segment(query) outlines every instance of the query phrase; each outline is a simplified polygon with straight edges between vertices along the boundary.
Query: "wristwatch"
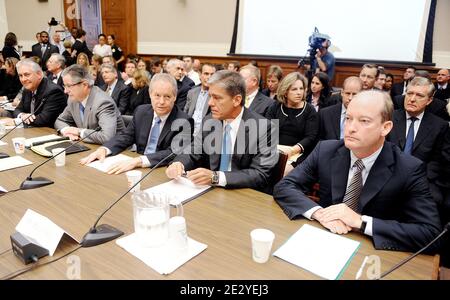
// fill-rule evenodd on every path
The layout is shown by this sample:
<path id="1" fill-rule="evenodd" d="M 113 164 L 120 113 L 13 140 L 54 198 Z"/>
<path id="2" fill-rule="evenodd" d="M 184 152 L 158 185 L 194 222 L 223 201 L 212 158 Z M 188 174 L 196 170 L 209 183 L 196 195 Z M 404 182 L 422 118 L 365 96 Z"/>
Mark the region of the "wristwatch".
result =
<path id="1" fill-rule="evenodd" d="M 220 184 L 219 183 L 219 176 L 217 171 L 213 171 L 213 173 L 211 179 L 211 184 L 214 185 Z"/>
<path id="2" fill-rule="evenodd" d="M 367 225 L 367 221 L 363 220 L 362 221 L 361 226 L 359 230 L 360 232 L 361 233 L 365 234 L 364 233 Z"/>

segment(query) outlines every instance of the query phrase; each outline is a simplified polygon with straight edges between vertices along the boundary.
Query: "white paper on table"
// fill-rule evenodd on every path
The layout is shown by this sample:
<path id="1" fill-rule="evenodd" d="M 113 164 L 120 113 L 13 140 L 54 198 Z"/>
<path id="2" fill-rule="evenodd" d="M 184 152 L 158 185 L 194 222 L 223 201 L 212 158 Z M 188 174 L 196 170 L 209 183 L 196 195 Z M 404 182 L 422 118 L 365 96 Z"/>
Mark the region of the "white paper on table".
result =
<path id="1" fill-rule="evenodd" d="M 172 179 L 171 181 L 146 189 L 145 192 L 152 193 L 163 193 L 173 197 L 170 199 L 176 199 L 182 203 L 185 203 L 203 194 L 213 188 L 210 186 L 200 186 L 196 185 L 186 178 L 181 177 L 177 179 Z M 177 203 L 169 203 L 174 205 Z"/>
<path id="2" fill-rule="evenodd" d="M 16 231 L 27 237 L 32 242 L 48 250 L 50 256 L 54 256 L 53 255 L 65 231 L 46 217 L 30 209 L 28 209 L 16 227 Z"/>
<path id="3" fill-rule="evenodd" d="M 275 251 L 273 255 L 278 257 L 291 263 L 307 270 L 319 276 L 330 280 L 339 279 L 351 259 L 360 247 L 360 242 L 355 241 L 345 237 L 305 224 L 284 243 L 279 249 Z"/>
<path id="4" fill-rule="evenodd" d="M 16 168 L 21 167 L 32 164 L 32 162 L 22 157 L 17 155 L 17 156 L 8 157 L 6 158 L 0 159 L 0 171 L 3 171 Z"/>
<path id="5" fill-rule="evenodd" d="M 49 135 L 41 136 L 39 137 L 29 138 L 25 140 L 25 145 L 26 147 L 30 147 L 32 144 L 33 143 L 45 141 L 52 140 L 56 139 L 61 138 L 61 137 L 55 134 L 51 134 Z"/>
<path id="6" fill-rule="evenodd" d="M 171 273 L 207 248 L 207 245 L 196 241 L 188 237 L 188 246 L 186 250 L 182 252 L 179 252 L 173 249 L 169 240 L 165 245 L 158 247 L 144 247 L 140 245 L 139 239 L 136 233 L 133 233 L 123 238 L 116 240 L 116 244 L 118 245 L 159 273 L 166 275 Z"/>
<path id="7" fill-rule="evenodd" d="M 0 141 L 0 146 L 8 145 L 6 142 L 2 141 Z"/>
<path id="8" fill-rule="evenodd" d="M 3 108 L 8 111 L 13 111 L 17 108 L 11 104 L 13 103 L 8 103 L 4 105 Z"/>
<path id="9" fill-rule="evenodd" d="M 133 158 L 123 154 L 118 154 L 118 155 L 107 157 L 102 163 L 98 160 L 90 163 L 86 166 L 92 167 L 100 171 L 105 172 L 114 164 L 118 162 L 124 161 Z"/>
<path id="10" fill-rule="evenodd" d="M 7 190 L 1 186 L 0 187 L 0 192 L 5 192 L 6 194 Z"/>

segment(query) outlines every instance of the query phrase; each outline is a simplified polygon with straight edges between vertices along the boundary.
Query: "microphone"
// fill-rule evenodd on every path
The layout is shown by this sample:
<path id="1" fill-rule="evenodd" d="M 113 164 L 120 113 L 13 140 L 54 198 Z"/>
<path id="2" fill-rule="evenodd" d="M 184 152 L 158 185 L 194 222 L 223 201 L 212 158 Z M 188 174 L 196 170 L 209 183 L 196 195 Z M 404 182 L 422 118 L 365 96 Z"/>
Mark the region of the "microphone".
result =
<path id="1" fill-rule="evenodd" d="M 142 181 L 164 162 L 176 154 L 172 152 L 160 161 L 154 166 L 139 180 L 124 193 L 115 201 L 99 215 L 94 224 L 91 228 L 84 236 L 81 242 L 81 246 L 85 248 L 94 246 L 102 244 L 110 241 L 115 239 L 123 234 L 123 232 L 107 224 L 97 225 L 101 218 L 111 209 L 123 198 L 136 186 Z"/>
<path id="2" fill-rule="evenodd" d="M 33 174 L 37 169 L 65 151 L 73 147 L 87 138 L 92 135 L 92 134 L 101 130 L 101 126 L 98 126 L 90 133 L 83 138 L 74 143 L 63 150 L 52 156 L 34 168 L 26 179 L 22 183 L 19 189 L 20 190 L 25 190 L 39 188 L 43 186 L 49 185 L 54 183 L 54 182 L 44 177 L 37 177 L 33 179 L 32 176 Z"/>
<path id="3" fill-rule="evenodd" d="M 444 230 L 434 239 L 424 247 L 412 255 L 401 261 L 390 269 L 382 274 L 381 275 L 377 280 L 384 278 L 386 276 L 402 266 L 415 257 L 424 251 L 433 244 L 450 230 L 450 222 L 444 226 Z"/>

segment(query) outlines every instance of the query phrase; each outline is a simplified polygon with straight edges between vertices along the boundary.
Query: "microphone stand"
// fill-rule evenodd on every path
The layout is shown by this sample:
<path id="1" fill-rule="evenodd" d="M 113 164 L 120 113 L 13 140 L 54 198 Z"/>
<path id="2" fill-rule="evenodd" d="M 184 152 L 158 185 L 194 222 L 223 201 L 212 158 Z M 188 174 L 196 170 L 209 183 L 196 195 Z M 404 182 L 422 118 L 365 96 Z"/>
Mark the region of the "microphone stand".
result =
<path id="1" fill-rule="evenodd" d="M 83 138 L 79 140 L 63 150 L 52 156 L 43 162 L 33 169 L 29 175 L 21 184 L 19 190 L 25 190 L 39 188 L 48 185 L 53 184 L 54 182 L 44 177 L 40 177 L 32 178 L 33 173 L 40 167 L 57 156 L 81 142 L 94 133 L 100 131 L 101 127 L 99 126 L 96 128 L 90 133 Z"/>

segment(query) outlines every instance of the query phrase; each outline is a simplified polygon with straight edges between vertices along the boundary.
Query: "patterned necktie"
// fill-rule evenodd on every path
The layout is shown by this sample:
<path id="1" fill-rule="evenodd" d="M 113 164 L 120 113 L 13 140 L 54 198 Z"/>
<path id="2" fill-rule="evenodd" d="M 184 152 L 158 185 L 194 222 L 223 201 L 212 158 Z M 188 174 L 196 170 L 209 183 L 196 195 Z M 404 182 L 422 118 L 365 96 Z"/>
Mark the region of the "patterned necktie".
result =
<path id="1" fill-rule="evenodd" d="M 347 188 L 343 201 L 347 206 L 356 212 L 358 212 L 358 207 L 359 201 L 363 186 L 362 173 L 363 168 L 364 170 L 364 165 L 361 159 L 359 159 L 355 162 L 354 166 L 356 169 L 351 180 L 349 185 Z"/>
<path id="2" fill-rule="evenodd" d="M 160 126 L 161 120 L 159 117 L 155 117 L 155 122 L 151 130 L 146 148 L 144 152 L 145 155 L 149 154 L 157 152 L 156 151 L 157 145 L 160 133 Z"/>
<path id="3" fill-rule="evenodd" d="M 34 114 L 35 110 L 35 105 L 36 101 L 35 97 L 35 93 L 33 91 L 32 96 L 30 108 L 30 113 L 33 114 Z"/>
<path id="4" fill-rule="evenodd" d="M 419 120 L 415 117 L 410 117 L 409 120 L 411 120 L 406 139 L 406 141 L 404 149 L 404 153 L 411 154 L 412 152 L 413 145 L 414 141 L 414 124 L 416 120 Z"/>
<path id="5" fill-rule="evenodd" d="M 85 108 L 80 102 L 79 106 L 80 116 L 83 123 L 84 121 L 84 114 Z"/>
<path id="6" fill-rule="evenodd" d="M 225 130 L 223 138 L 221 155 L 220 162 L 220 171 L 228 171 L 231 159 L 231 149 L 232 145 L 231 141 L 231 137 L 230 130 L 231 132 L 231 127 L 228 123 L 225 127 Z"/>
<path id="7" fill-rule="evenodd" d="M 245 107 L 248 108 L 249 108 L 250 104 L 250 98 L 247 96 L 246 95 L 245 102 Z"/>
<path id="8" fill-rule="evenodd" d="M 44 56 L 47 46 L 46 44 L 42 44 L 41 51 L 41 57 L 45 57 Z"/>

